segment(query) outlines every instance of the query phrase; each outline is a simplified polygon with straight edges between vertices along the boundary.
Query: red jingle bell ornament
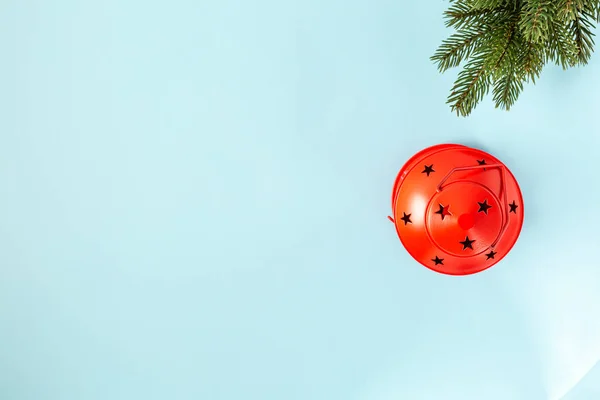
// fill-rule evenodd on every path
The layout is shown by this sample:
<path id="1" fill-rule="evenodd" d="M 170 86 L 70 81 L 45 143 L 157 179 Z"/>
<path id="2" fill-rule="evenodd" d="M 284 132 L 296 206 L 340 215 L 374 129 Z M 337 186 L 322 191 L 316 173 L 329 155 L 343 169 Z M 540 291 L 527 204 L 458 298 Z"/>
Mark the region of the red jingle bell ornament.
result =
<path id="1" fill-rule="evenodd" d="M 409 159 L 399 172 L 394 185 L 392 196 L 393 217 L 387 217 L 394 223 L 401 242 L 414 259 L 423 265 L 440 273 L 452 275 L 467 275 L 483 271 L 500 261 L 511 249 L 516 242 L 521 230 L 524 216 L 522 195 L 516 179 L 506 166 L 493 156 L 480 150 L 457 144 L 443 144 L 426 148 Z"/>

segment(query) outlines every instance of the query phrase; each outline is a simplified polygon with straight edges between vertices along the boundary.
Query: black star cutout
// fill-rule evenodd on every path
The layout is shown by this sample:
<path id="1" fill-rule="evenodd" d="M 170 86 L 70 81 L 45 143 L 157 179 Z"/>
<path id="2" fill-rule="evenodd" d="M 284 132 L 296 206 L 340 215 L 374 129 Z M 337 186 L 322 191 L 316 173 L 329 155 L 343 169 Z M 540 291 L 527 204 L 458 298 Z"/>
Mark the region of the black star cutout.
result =
<path id="1" fill-rule="evenodd" d="M 407 223 L 412 223 L 411 219 L 410 218 L 411 214 L 407 214 L 403 212 L 403 218 L 402 216 L 401 220 L 404 221 L 405 225 L 409 224 Z"/>
<path id="2" fill-rule="evenodd" d="M 442 204 L 439 204 L 439 210 L 434 213 L 436 214 L 440 214 L 443 221 L 445 217 L 445 216 L 450 215 L 452 215 L 451 214 L 448 209 L 449 209 L 449 206 L 444 207 Z"/>
<path id="3" fill-rule="evenodd" d="M 509 212 L 511 212 L 516 214 L 516 210 L 518 206 L 515 202 L 514 199 L 512 203 L 513 204 L 509 204 L 510 210 Z"/>
<path id="4" fill-rule="evenodd" d="M 444 265 L 443 262 L 444 259 L 440 259 L 437 255 L 435 258 L 430 261 L 432 261 L 436 264 L 434 265 Z"/>
<path id="5" fill-rule="evenodd" d="M 430 166 L 425 165 L 425 169 L 421 172 L 424 173 L 426 173 L 429 178 L 430 173 L 435 172 L 433 169 L 433 164 L 429 165 Z"/>
<path id="6" fill-rule="evenodd" d="M 487 260 L 492 259 L 494 259 L 496 254 L 498 253 L 492 250 L 489 252 L 491 253 L 485 254 L 487 258 Z"/>
<path id="7" fill-rule="evenodd" d="M 484 212 L 487 216 L 489 208 L 492 208 L 492 206 L 488 205 L 487 200 L 486 198 L 484 201 L 485 202 L 477 202 L 480 208 L 479 208 L 478 212 Z"/>
<path id="8" fill-rule="evenodd" d="M 474 240 L 469 240 L 468 236 L 466 236 L 466 238 L 464 241 L 458 242 L 463 245 L 463 250 L 464 250 L 468 249 L 466 248 L 473 249 L 472 244 L 476 241 Z"/>
<path id="9" fill-rule="evenodd" d="M 481 165 L 487 165 L 485 159 L 481 159 L 483 160 L 477 160 L 478 164 Z"/>

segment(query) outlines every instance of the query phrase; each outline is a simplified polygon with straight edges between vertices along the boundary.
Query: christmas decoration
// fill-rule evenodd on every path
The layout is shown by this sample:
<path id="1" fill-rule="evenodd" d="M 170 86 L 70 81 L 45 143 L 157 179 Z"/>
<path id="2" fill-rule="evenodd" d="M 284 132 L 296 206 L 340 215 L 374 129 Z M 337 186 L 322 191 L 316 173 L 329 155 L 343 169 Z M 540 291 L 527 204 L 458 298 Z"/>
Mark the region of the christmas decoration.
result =
<path id="1" fill-rule="evenodd" d="M 434 271 L 452 275 L 465 275 L 480 272 L 499 262 L 511 249 L 516 242 L 522 227 L 524 212 L 522 195 L 516 179 L 506 166 L 493 156 L 483 151 L 456 144 L 443 144 L 424 149 L 407 161 L 400 171 L 393 188 L 392 199 L 393 216 L 387 217 L 394 223 L 401 242 L 414 259 Z"/>
<path id="2" fill-rule="evenodd" d="M 523 88 L 525 82 L 535 82 L 546 63 L 553 62 L 565 69 L 578 65 L 586 65 L 593 51 L 594 42 L 592 30 L 600 20 L 600 0 L 450 0 L 451 6 L 445 13 L 446 26 L 455 28 L 456 32 L 443 42 L 431 58 L 442 72 L 466 62 L 453 87 L 447 101 L 453 111 L 462 116 L 468 116 L 493 86 L 493 98 L 496 106 L 508 110 L 513 106 Z"/>

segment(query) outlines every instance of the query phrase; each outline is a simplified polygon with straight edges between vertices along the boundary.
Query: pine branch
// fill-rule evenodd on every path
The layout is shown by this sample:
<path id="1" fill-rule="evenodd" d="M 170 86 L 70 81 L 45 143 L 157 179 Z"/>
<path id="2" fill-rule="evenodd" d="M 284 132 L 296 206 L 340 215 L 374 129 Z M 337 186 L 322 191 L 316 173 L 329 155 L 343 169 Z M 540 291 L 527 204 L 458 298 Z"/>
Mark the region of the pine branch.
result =
<path id="1" fill-rule="evenodd" d="M 485 67 L 485 63 L 487 54 L 484 52 L 479 52 L 470 60 L 459 74 L 457 79 L 448 98 L 447 103 L 451 105 L 451 109 L 460 116 L 467 116 L 489 91 L 490 77 Z"/>
<path id="2" fill-rule="evenodd" d="M 498 30 L 498 37 L 497 44 L 490 53 L 487 59 L 488 69 L 492 71 L 492 76 L 494 80 L 493 97 L 496 108 L 502 108 L 508 110 L 516 101 L 523 86 L 520 74 L 517 74 L 519 46 L 518 36 L 519 32 L 517 27 L 519 14 L 515 12 L 507 23 Z"/>
<path id="3" fill-rule="evenodd" d="M 463 0 L 459 0 L 454 5 L 444 12 L 445 22 L 446 27 L 453 27 L 458 30 L 459 30 L 475 22 L 481 23 L 482 17 L 488 17 L 492 14 L 494 14 L 495 8 L 483 8 L 475 9 L 469 5 Z"/>
<path id="4" fill-rule="evenodd" d="M 505 13 L 501 14 L 501 20 L 497 20 L 496 25 L 500 24 L 501 29 L 489 29 L 481 45 L 476 48 L 474 57 L 459 74 L 447 102 L 451 105 L 452 110 L 463 116 L 468 115 L 483 98 L 488 93 L 491 81 L 494 77 L 500 75 L 501 66 L 505 66 L 505 58 L 515 32 L 518 13 Z"/>
<path id="5" fill-rule="evenodd" d="M 494 71 L 496 76 L 506 64 L 505 60 L 514 41 L 516 34 L 517 23 L 519 17 L 518 13 L 514 13 L 500 26 L 495 31 L 494 41 L 491 47 L 492 51 L 490 52 L 489 63 L 489 68 Z"/>
<path id="6" fill-rule="evenodd" d="M 593 51 L 594 42 L 593 37 L 594 35 L 591 30 L 594 26 L 591 21 L 595 17 L 585 10 L 580 10 L 572 22 L 570 27 L 572 36 L 575 42 L 577 48 L 576 57 L 579 63 L 586 65 Z"/>
<path id="7" fill-rule="evenodd" d="M 438 64 L 438 71 L 443 72 L 450 68 L 457 67 L 465 59 L 469 57 L 480 42 L 481 38 L 489 31 L 482 28 L 480 30 L 474 29 L 466 29 L 460 32 L 455 33 L 448 38 L 444 40 L 436 52 L 430 59 Z"/>
<path id="8" fill-rule="evenodd" d="M 523 89 L 523 84 L 530 81 L 534 83 L 538 79 L 545 64 L 551 61 L 561 65 L 563 69 L 588 62 L 594 49 L 594 24 L 600 22 L 600 0 L 450 0 L 451 6 L 445 14 L 446 25 L 455 28 L 456 32 L 443 42 L 431 58 L 442 72 L 467 60 L 466 65 L 458 75 L 447 101 L 458 116 L 467 116 L 489 91 L 491 86 L 496 107 L 508 110 L 514 105 Z"/>
<path id="9" fill-rule="evenodd" d="M 600 23 L 600 0 L 578 0 L 584 3 L 583 4 L 579 9 L 582 9 L 588 11 L 591 15 L 595 21 L 595 22 Z"/>
<path id="10" fill-rule="evenodd" d="M 516 72 L 521 81 L 530 81 L 535 84 L 535 80 L 539 77 L 545 63 L 544 56 L 544 46 L 533 42 L 526 42 L 520 33 L 519 47 L 520 51 L 517 57 L 516 64 L 517 65 Z"/>
<path id="11" fill-rule="evenodd" d="M 555 4 L 556 10 L 556 16 L 560 19 L 564 21 L 573 21 L 576 17 L 578 10 L 582 9 L 584 4 L 584 0 L 557 0 Z"/>
<path id="12" fill-rule="evenodd" d="M 551 19 L 551 14 L 554 9 L 553 0 L 525 0 L 521 12 L 520 27 L 525 39 L 529 41 L 540 42 L 546 41 L 548 38 L 548 32 Z"/>
<path id="13" fill-rule="evenodd" d="M 509 73 L 504 75 L 499 79 L 495 81 L 493 91 L 493 98 L 496 108 L 501 108 L 508 111 L 514 105 L 523 89 L 523 82 L 516 73 Z"/>
<path id="14" fill-rule="evenodd" d="M 577 65 L 578 62 L 577 57 L 578 47 L 568 26 L 562 21 L 554 20 L 550 26 L 549 37 L 549 41 L 545 43 L 544 49 L 546 61 L 551 61 L 565 69 Z"/>
<path id="15" fill-rule="evenodd" d="M 530 76 L 533 81 L 544 63 L 537 63 L 534 51 L 534 45 L 530 42 L 525 42 L 520 32 L 513 26 L 514 31 L 509 42 L 507 42 L 506 52 L 502 61 L 502 74 L 495 81 L 492 93 L 496 108 L 500 108 L 508 110 L 514 105 L 523 89 L 523 82 Z"/>
<path id="16" fill-rule="evenodd" d="M 458 0 L 454 4 L 445 14 L 448 19 L 446 25 L 456 27 L 457 32 L 444 40 L 430 59 L 436 63 L 440 72 L 444 72 L 450 68 L 456 67 L 473 53 L 473 52 L 481 43 L 484 37 L 492 33 L 497 25 L 506 19 L 507 11 L 501 8 L 473 10 L 465 4 L 467 0 Z"/>

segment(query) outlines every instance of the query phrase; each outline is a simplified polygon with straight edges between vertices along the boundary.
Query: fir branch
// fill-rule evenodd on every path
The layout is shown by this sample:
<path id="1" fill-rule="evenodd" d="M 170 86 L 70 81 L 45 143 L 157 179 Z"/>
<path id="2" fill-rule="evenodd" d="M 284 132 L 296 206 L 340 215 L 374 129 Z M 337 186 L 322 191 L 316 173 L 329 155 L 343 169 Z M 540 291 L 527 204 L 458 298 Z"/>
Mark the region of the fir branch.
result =
<path id="1" fill-rule="evenodd" d="M 590 20 L 594 19 L 593 15 L 583 9 L 578 12 L 575 18 L 571 23 L 570 29 L 577 48 L 576 55 L 577 61 L 581 64 L 587 64 L 593 51 L 594 42 L 593 37 L 595 36 L 591 30 L 594 26 Z"/>
<path id="2" fill-rule="evenodd" d="M 508 55 L 512 45 L 514 45 L 513 39 L 515 38 L 518 14 L 514 14 L 511 19 L 506 22 L 503 26 L 496 30 L 497 35 L 489 53 L 486 62 L 487 67 L 493 74 L 493 78 L 496 79 L 503 74 L 505 67 L 511 67 L 510 62 L 507 62 L 507 55 Z"/>
<path id="3" fill-rule="evenodd" d="M 446 27 L 453 27 L 458 30 L 475 22 L 481 23 L 482 17 L 488 17 L 497 10 L 493 8 L 483 8 L 475 9 L 469 5 L 464 1 L 459 0 L 444 13 Z"/>
<path id="4" fill-rule="evenodd" d="M 495 81 L 493 91 L 493 98 L 496 108 L 501 108 L 508 111 L 514 105 L 523 89 L 523 81 L 516 73 L 507 73 Z"/>
<path id="5" fill-rule="evenodd" d="M 503 19 L 499 22 L 501 29 L 490 29 L 481 46 L 476 49 L 474 59 L 467 64 L 456 80 L 448 101 L 453 111 L 460 115 L 467 116 L 488 92 L 491 80 L 501 76 L 502 67 L 506 67 L 505 58 L 512 41 L 516 28 L 518 13 L 514 12 L 512 14 L 506 13 L 502 15 Z"/>
<path id="6" fill-rule="evenodd" d="M 517 35 L 519 34 L 517 24 L 518 24 L 519 14 L 515 13 L 507 23 L 498 31 L 503 43 L 498 40 L 498 45 L 494 47 L 487 60 L 488 67 L 492 72 L 492 76 L 494 80 L 493 97 L 496 108 L 501 108 L 508 110 L 516 101 L 522 88 L 522 75 L 517 73 L 518 63 L 519 43 Z"/>
<path id="7" fill-rule="evenodd" d="M 585 10 L 591 15 L 595 22 L 600 23 L 600 0 L 582 0 L 583 2 L 583 7 L 580 9 Z"/>
<path id="8" fill-rule="evenodd" d="M 516 73 L 522 81 L 530 81 L 535 84 L 535 80 L 539 77 L 545 63 L 543 50 L 544 46 L 533 42 L 526 42 L 520 33 L 520 38 L 519 45 L 520 51 L 517 57 L 516 63 L 518 67 Z"/>
<path id="9" fill-rule="evenodd" d="M 583 7 L 584 0 L 557 0 L 555 4 L 556 10 L 556 16 L 560 19 L 564 21 L 571 21 L 575 19 L 578 11 Z"/>
<path id="10" fill-rule="evenodd" d="M 510 109 L 517 100 L 525 82 L 535 82 L 546 63 L 552 61 L 565 68 L 587 63 L 594 51 L 594 23 L 600 23 L 600 0 L 449 0 L 452 6 L 445 14 L 447 26 L 456 28 L 456 33 L 443 42 L 431 58 L 442 72 L 463 62 L 467 62 L 454 84 L 447 101 L 453 111 L 462 116 L 468 115 L 489 91 L 491 86 L 496 107 Z"/>
<path id="11" fill-rule="evenodd" d="M 514 15 L 501 8 L 497 9 L 472 10 L 465 6 L 465 0 L 460 0 L 455 3 L 455 7 L 448 11 L 450 18 L 449 24 L 456 27 L 457 32 L 444 40 L 430 59 L 437 63 L 439 72 L 444 72 L 448 69 L 458 66 L 463 60 L 467 59 L 482 42 L 485 37 L 494 34 L 496 26 L 506 20 L 507 15 Z"/>
<path id="12" fill-rule="evenodd" d="M 583 3 L 581 7 L 578 8 L 581 10 L 586 10 L 592 17 L 595 21 L 595 22 L 600 23 L 600 0 L 578 0 Z"/>
<path id="13" fill-rule="evenodd" d="M 549 41 L 544 45 L 545 59 L 547 61 L 553 61 L 556 65 L 560 65 L 565 70 L 570 67 L 575 66 L 578 62 L 577 57 L 578 47 L 568 26 L 562 21 L 558 20 L 554 20 L 550 26 L 549 35 Z"/>
<path id="14" fill-rule="evenodd" d="M 438 71 L 443 72 L 450 68 L 457 67 L 465 59 L 469 57 L 477 46 L 481 39 L 489 31 L 485 29 L 482 28 L 478 29 L 465 29 L 452 35 L 447 39 L 444 40 L 435 53 L 430 59 L 438 64 Z"/>
<path id="15" fill-rule="evenodd" d="M 490 76 L 485 67 L 487 53 L 483 51 L 478 53 L 470 60 L 459 74 L 457 79 L 448 98 L 447 103 L 451 105 L 451 109 L 460 116 L 466 116 L 470 114 L 474 108 L 483 98 L 489 92 L 490 80 Z"/>
<path id="16" fill-rule="evenodd" d="M 521 12 L 520 27 L 525 39 L 529 41 L 540 42 L 546 41 L 548 38 L 548 28 L 551 18 L 551 13 L 554 9 L 553 2 L 552 0 L 525 0 Z"/>

